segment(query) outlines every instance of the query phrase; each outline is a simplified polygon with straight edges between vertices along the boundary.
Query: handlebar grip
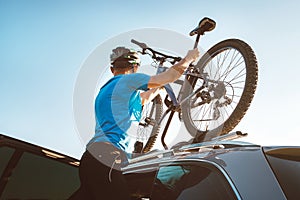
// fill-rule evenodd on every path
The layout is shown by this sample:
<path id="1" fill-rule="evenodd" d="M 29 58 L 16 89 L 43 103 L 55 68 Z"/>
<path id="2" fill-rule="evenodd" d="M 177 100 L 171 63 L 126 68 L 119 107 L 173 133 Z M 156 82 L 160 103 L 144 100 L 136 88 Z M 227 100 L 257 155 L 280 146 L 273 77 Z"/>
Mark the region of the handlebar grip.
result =
<path id="1" fill-rule="evenodd" d="M 131 42 L 137 45 L 143 49 L 147 49 L 149 47 L 144 43 L 142 43 L 137 41 L 133 39 L 131 39 Z"/>

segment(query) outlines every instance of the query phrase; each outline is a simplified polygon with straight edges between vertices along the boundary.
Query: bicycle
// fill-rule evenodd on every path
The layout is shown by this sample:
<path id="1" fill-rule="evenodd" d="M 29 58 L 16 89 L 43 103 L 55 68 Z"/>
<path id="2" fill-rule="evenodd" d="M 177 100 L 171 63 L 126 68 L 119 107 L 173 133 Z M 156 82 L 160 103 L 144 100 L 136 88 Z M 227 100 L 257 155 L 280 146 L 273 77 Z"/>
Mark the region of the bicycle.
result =
<path id="1" fill-rule="evenodd" d="M 175 112 L 179 112 L 179 117 L 184 123 L 189 133 L 193 138 L 193 143 L 207 141 L 217 136 L 225 135 L 237 125 L 243 117 L 248 109 L 253 98 L 256 89 L 258 76 L 258 69 L 256 57 L 251 47 L 243 41 L 238 39 L 227 39 L 216 44 L 209 49 L 199 60 L 197 64 L 191 64 L 184 73 L 185 79 L 174 82 L 181 85 L 179 93 L 176 96 L 173 89 L 169 84 L 164 86 L 166 90 L 167 94 L 164 102 L 168 109 L 163 114 L 163 102 L 160 95 L 156 96 L 150 104 L 143 107 L 143 116 L 139 124 L 138 136 L 133 153 L 145 153 L 151 150 L 160 131 L 162 120 L 170 113 L 169 117 L 161 137 L 161 141 L 165 149 L 169 149 L 164 141 L 168 128 Z M 137 45 L 143 50 L 138 52 L 144 55 L 150 55 L 154 61 L 158 63 L 156 73 L 161 73 L 169 68 L 163 65 L 168 62 L 172 65 L 181 60 L 181 57 L 177 57 L 165 54 L 154 50 L 145 44 L 132 39 L 131 42 Z M 207 18 L 203 18 L 195 29 L 190 32 L 190 36 L 196 35 L 196 39 L 193 48 L 197 47 L 201 36 L 215 28 L 216 24 L 214 20 Z M 142 142 L 146 142 L 145 146 Z"/>

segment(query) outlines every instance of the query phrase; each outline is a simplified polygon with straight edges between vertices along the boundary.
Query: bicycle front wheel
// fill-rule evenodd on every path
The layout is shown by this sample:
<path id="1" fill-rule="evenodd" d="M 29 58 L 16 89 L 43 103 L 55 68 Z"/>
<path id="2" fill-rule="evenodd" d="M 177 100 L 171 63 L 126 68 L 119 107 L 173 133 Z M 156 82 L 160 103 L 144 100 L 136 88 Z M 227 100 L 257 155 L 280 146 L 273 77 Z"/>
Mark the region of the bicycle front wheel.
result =
<path id="1" fill-rule="evenodd" d="M 143 106 L 142 115 L 142 117 L 139 123 L 139 126 L 137 130 L 137 140 L 135 144 L 134 154 L 135 153 L 145 153 L 151 150 L 156 140 L 159 133 L 160 127 L 160 125 L 158 125 L 158 122 L 162 116 L 163 108 L 162 100 L 160 95 L 157 95 L 151 102 Z"/>
<path id="2" fill-rule="evenodd" d="M 258 69 L 256 57 L 251 47 L 243 41 L 236 39 L 230 39 L 221 42 L 210 48 L 201 58 L 194 68 L 193 74 L 188 74 L 185 79 L 186 83 L 183 89 L 183 99 L 189 97 L 182 106 L 182 114 L 183 120 L 188 131 L 194 138 L 194 142 L 208 141 L 213 137 L 226 134 L 230 131 L 238 124 L 245 114 L 249 107 L 254 95 L 256 89 L 258 74 Z M 192 97 L 188 95 L 195 93 Z"/>

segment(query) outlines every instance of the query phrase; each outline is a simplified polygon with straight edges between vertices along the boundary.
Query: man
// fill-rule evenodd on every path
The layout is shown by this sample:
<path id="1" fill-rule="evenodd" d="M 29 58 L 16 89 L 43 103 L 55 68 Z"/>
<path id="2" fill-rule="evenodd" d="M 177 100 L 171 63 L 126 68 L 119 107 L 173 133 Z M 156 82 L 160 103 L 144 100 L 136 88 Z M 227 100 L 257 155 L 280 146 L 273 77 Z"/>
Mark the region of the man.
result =
<path id="1" fill-rule="evenodd" d="M 173 82 L 181 76 L 190 63 L 197 59 L 199 55 L 198 49 L 190 50 L 184 58 L 173 66 L 168 70 L 160 74 L 153 76 L 140 73 L 136 73 L 140 64 L 140 60 L 138 54 L 124 47 L 118 47 L 111 53 L 111 70 L 114 76 L 101 88 L 95 102 L 95 113 L 96 123 L 95 134 L 88 144 L 86 152 L 82 156 L 79 169 L 81 184 L 80 192 L 72 196 L 73 199 L 80 198 L 78 194 L 84 192 L 84 199 L 130 199 L 129 192 L 124 178 L 120 169 L 122 164 L 126 163 L 127 159 L 127 151 L 130 137 L 128 137 L 127 132 L 133 120 L 140 120 L 142 108 L 142 104 L 153 99 L 163 85 Z M 140 90 L 146 91 L 140 94 Z"/>

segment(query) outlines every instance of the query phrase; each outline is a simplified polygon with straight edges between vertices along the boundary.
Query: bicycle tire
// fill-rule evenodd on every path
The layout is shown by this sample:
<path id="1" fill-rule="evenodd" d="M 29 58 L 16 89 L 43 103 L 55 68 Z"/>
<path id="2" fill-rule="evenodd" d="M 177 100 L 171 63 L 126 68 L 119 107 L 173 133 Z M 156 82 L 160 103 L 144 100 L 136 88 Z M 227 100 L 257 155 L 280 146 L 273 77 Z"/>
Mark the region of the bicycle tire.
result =
<path id="1" fill-rule="evenodd" d="M 160 125 L 156 124 L 160 119 L 162 115 L 163 109 L 162 99 L 160 95 L 157 95 L 151 102 L 143 106 L 142 118 L 141 119 L 140 124 L 137 131 L 137 141 L 144 143 L 146 143 L 144 147 L 143 147 L 139 150 L 135 149 L 134 153 L 145 153 L 151 150 L 156 140 L 160 130 Z"/>
<path id="2" fill-rule="evenodd" d="M 207 73 L 208 79 L 212 79 L 219 83 L 223 82 L 223 86 L 219 88 L 225 88 L 222 92 L 227 93 L 227 89 L 231 89 L 233 93 L 232 98 L 230 103 L 230 98 L 226 100 L 229 104 L 231 109 L 231 113 L 224 113 L 228 116 L 222 116 L 222 121 L 218 122 L 214 121 L 215 125 L 208 124 L 208 122 L 212 123 L 211 119 L 215 117 L 215 116 L 209 118 L 205 122 L 204 115 L 209 115 L 208 111 L 201 110 L 193 116 L 192 103 L 198 100 L 196 94 L 196 99 L 190 98 L 182 104 L 182 117 L 187 130 L 193 138 L 193 143 L 211 140 L 214 137 L 225 134 L 232 130 L 240 121 L 244 116 L 250 105 L 256 90 L 258 75 L 258 69 L 257 60 L 254 52 L 250 46 L 242 40 L 236 39 L 228 39 L 218 43 L 212 47 L 203 55 L 195 66 L 198 71 Z M 187 97 L 198 88 L 197 82 L 203 83 L 203 80 L 196 76 L 186 74 L 185 82 L 183 90 L 183 99 Z M 235 75 L 235 77 L 244 79 L 244 83 L 240 81 L 230 83 L 225 81 L 226 77 L 233 77 L 229 73 L 233 72 L 240 68 L 244 68 L 239 71 L 240 74 Z M 215 64 L 223 66 L 228 65 L 224 72 L 226 76 L 221 75 L 217 75 L 217 72 L 222 72 L 223 69 L 212 70 L 212 66 L 217 65 Z M 209 98 L 211 91 L 208 91 L 199 95 L 203 99 L 209 102 L 210 100 L 204 98 Z M 240 88 L 236 87 L 237 93 L 240 92 L 240 95 L 236 95 L 234 89 L 233 85 L 241 82 Z M 211 109 L 219 110 L 218 106 L 222 104 L 217 100 L 219 105 L 213 105 L 213 108 L 210 104 Z M 196 115 L 200 115 L 201 111 L 203 119 L 193 119 Z M 235 62 L 238 66 L 236 68 L 228 69 Z M 206 104 L 201 105 L 201 109 L 205 108 L 205 106 L 209 108 L 210 102 L 207 106 Z M 218 116 L 218 112 L 212 111 L 214 112 L 209 111 L 213 115 Z M 235 61 L 236 58 L 242 59 L 243 62 Z M 234 108 L 231 104 L 232 102 L 236 104 Z M 211 88 L 217 88 L 217 86 L 211 86 Z M 231 57 L 231 60 L 224 60 Z M 215 80 L 215 78 L 219 78 L 220 80 Z M 241 71 L 245 69 L 245 73 Z M 223 77 L 224 81 L 220 81 Z M 225 94 L 224 96 L 219 98 L 225 98 Z M 229 107 L 224 104 L 224 107 Z"/>

